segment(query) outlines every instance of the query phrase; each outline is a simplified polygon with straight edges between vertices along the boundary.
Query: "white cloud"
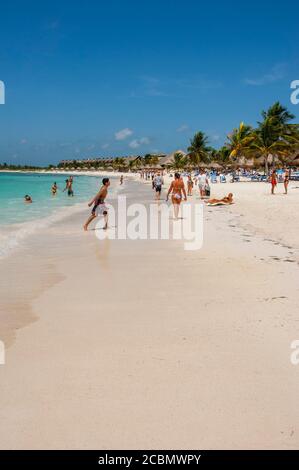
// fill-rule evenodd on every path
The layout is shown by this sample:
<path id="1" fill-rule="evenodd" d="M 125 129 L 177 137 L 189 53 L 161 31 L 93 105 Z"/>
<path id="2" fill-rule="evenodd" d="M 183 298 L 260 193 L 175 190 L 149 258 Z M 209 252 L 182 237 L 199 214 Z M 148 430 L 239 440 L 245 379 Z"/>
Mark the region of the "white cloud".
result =
<path id="1" fill-rule="evenodd" d="M 22 139 L 20 142 L 20 144 L 24 145 L 27 144 L 27 139 Z"/>
<path id="2" fill-rule="evenodd" d="M 147 137 L 143 137 L 139 139 L 135 139 L 130 142 L 129 145 L 131 148 L 135 149 L 141 146 L 142 145 L 148 145 L 150 143 L 150 139 Z"/>
<path id="3" fill-rule="evenodd" d="M 256 86 L 260 86 L 272 83 L 283 79 L 285 75 L 286 71 L 286 69 L 285 64 L 277 64 L 272 68 L 270 72 L 259 77 L 252 79 L 248 79 L 247 77 L 244 81 L 247 85 Z"/>
<path id="4" fill-rule="evenodd" d="M 132 140 L 129 144 L 130 147 L 134 149 L 138 148 L 140 145 L 139 141 L 137 139 L 133 139 L 135 140 Z"/>
<path id="5" fill-rule="evenodd" d="M 109 144 L 107 143 L 104 144 L 100 147 L 103 149 L 107 149 L 109 146 Z"/>
<path id="6" fill-rule="evenodd" d="M 133 131 L 131 129 L 127 128 L 125 128 L 115 133 L 115 138 L 117 141 L 122 140 L 124 140 L 129 137 L 133 134 Z"/>
<path id="7" fill-rule="evenodd" d="M 178 133 L 184 132 L 188 130 L 189 129 L 188 125 L 184 124 L 180 126 L 177 130 Z"/>

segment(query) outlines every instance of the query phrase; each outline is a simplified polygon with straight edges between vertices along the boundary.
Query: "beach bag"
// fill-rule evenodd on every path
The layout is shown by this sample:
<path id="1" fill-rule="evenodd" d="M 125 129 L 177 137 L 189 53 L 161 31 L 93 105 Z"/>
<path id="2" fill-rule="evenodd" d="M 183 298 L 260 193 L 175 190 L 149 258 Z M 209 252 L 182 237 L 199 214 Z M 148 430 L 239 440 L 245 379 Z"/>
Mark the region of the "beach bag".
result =
<path id="1" fill-rule="evenodd" d="M 210 191 L 211 193 L 210 189 L 210 186 L 207 185 L 205 188 L 205 195 L 209 197 L 210 197 Z"/>

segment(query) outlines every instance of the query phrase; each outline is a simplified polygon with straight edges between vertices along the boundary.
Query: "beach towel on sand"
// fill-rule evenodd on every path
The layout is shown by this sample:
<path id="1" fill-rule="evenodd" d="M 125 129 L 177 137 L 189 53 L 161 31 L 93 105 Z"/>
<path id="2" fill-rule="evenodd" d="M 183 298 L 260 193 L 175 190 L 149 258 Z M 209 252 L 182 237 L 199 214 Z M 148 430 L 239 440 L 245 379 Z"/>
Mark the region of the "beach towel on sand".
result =
<path id="1" fill-rule="evenodd" d="M 217 206 L 226 205 L 230 205 L 233 203 L 218 202 L 216 203 L 207 203 L 207 206 Z"/>

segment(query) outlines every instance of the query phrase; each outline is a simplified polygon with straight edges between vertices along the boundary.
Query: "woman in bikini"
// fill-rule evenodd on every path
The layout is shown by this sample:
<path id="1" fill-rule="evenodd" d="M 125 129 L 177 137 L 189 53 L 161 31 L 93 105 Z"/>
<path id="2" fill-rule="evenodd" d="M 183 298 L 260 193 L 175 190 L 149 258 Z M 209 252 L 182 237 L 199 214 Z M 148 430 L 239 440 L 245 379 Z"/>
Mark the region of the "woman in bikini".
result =
<path id="1" fill-rule="evenodd" d="M 212 204 L 222 204 L 220 203 L 228 204 L 232 204 L 233 202 L 233 194 L 231 193 L 229 193 L 228 196 L 225 197 L 221 199 L 211 199 L 207 201 L 207 203 Z"/>
<path id="2" fill-rule="evenodd" d="M 192 196 L 193 185 L 193 181 L 191 175 L 188 176 L 187 184 L 188 192 L 188 196 Z"/>
<path id="3" fill-rule="evenodd" d="M 290 177 L 289 171 L 287 168 L 285 171 L 284 178 L 284 182 L 285 194 L 289 193 L 288 192 L 288 188 Z"/>
<path id="4" fill-rule="evenodd" d="M 54 184 L 52 186 L 51 191 L 53 196 L 55 196 L 57 194 L 57 190 L 58 188 L 56 182 L 54 182 Z"/>
<path id="5" fill-rule="evenodd" d="M 178 217 L 180 205 L 182 201 L 183 195 L 186 202 L 187 198 L 184 182 L 179 173 L 175 173 L 175 178 L 172 182 L 168 191 L 166 200 L 167 202 L 170 194 L 171 193 L 172 202 L 174 211 L 174 216 L 175 220 L 178 220 Z"/>

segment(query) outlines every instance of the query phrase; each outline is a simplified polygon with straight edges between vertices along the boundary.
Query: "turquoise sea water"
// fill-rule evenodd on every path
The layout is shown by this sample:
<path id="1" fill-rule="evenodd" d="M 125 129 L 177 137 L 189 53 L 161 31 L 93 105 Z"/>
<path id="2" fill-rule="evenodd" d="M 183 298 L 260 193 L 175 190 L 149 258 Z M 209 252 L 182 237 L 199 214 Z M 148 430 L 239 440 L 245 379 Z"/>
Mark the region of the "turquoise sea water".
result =
<path id="1" fill-rule="evenodd" d="M 27 173 L 0 173 L 0 226 L 11 224 L 20 223 L 41 218 L 46 217 L 54 212 L 59 208 L 71 206 L 81 202 L 86 202 L 94 196 L 101 184 L 101 178 L 92 176 L 74 176 L 74 197 L 68 197 L 67 192 L 63 192 L 67 175 Z M 55 181 L 58 186 L 58 191 L 56 196 L 52 196 L 51 191 L 51 186 Z M 33 200 L 33 204 L 24 204 L 24 195 L 29 194 Z"/>
<path id="2" fill-rule="evenodd" d="M 20 244 L 24 244 L 28 236 L 62 219 L 66 216 L 76 211 L 80 211 L 86 208 L 86 217 L 90 211 L 87 205 L 97 192 L 101 186 L 102 182 L 102 177 L 98 176 L 83 176 L 85 175 L 74 176 L 74 197 L 68 197 L 67 191 L 63 192 L 67 175 L 27 173 L 0 173 L 0 258 L 5 257 L 17 248 Z M 55 181 L 58 186 L 58 191 L 56 196 L 51 195 L 51 187 Z M 34 202 L 31 204 L 24 204 L 24 195 L 29 194 Z M 112 197 L 116 190 L 113 186 L 114 181 L 112 180 L 108 198 Z"/>

